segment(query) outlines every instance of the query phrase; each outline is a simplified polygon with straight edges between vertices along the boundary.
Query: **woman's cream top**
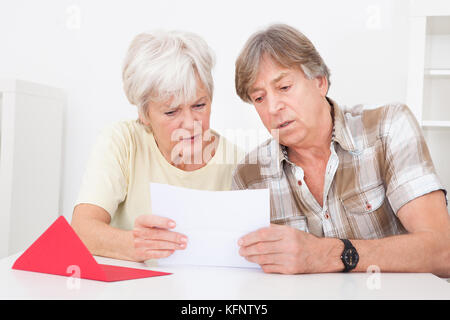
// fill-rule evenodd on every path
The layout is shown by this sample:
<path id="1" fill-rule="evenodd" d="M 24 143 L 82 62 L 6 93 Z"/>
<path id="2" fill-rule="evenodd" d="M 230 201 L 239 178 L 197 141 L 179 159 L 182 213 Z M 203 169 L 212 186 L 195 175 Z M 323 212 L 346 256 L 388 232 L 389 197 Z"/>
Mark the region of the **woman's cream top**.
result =
<path id="1" fill-rule="evenodd" d="M 106 210 L 111 215 L 111 226 L 130 231 L 134 226 L 134 220 L 141 214 L 151 214 L 151 205 L 150 182 L 160 183 L 189 188 L 204 190 L 230 190 L 232 174 L 237 164 L 243 157 L 242 151 L 223 137 L 214 132 L 220 138 L 214 155 L 204 167 L 194 171 L 183 171 L 170 164 L 164 157 L 158 148 L 152 133 L 136 120 L 117 122 L 103 130 L 97 139 L 87 165 L 76 204 L 86 203 L 96 205 Z"/>

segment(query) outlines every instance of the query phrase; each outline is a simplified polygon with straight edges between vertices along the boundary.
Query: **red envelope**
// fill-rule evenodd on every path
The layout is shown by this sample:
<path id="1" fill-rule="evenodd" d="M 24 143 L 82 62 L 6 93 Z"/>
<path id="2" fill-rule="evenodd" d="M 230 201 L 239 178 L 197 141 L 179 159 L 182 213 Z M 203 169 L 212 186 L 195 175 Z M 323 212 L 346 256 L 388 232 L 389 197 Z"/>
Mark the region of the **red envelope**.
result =
<path id="1" fill-rule="evenodd" d="M 14 262 L 13 269 L 67 276 L 72 276 L 81 278 L 108 282 L 143 278 L 156 276 L 169 275 L 170 273 L 108 265 L 98 264 L 86 247 L 62 215 Z"/>

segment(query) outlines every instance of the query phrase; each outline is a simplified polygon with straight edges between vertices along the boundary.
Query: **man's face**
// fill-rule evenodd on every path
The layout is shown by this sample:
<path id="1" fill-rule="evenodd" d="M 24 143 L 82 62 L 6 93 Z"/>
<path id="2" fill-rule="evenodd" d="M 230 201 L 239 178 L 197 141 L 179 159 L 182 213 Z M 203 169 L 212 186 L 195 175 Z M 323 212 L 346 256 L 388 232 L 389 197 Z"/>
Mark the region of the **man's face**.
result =
<path id="1" fill-rule="evenodd" d="M 320 125 L 319 114 L 325 98 L 327 90 L 327 82 L 325 77 L 321 77 L 312 79 L 308 79 L 300 68 L 285 68 L 276 63 L 269 57 L 265 55 L 261 60 L 258 73 L 255 81 L 249 90 L 249 95 L 263 123 L 272 135 L 279 143 L 288 147 L 301 146 L 305 146 L 313 142 Z"/>

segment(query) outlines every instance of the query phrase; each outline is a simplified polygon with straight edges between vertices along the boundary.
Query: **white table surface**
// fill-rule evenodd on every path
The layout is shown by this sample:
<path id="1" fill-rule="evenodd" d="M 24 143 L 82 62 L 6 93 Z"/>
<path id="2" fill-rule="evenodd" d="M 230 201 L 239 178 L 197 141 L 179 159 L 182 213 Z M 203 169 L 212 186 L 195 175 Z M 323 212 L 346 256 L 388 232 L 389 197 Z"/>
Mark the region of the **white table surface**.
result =
<path id="1" fill-rule="evenodd" d="M 377 274 L 361 273 L 348 273 L 297 275 L 266 274 L 259 269 L 190 266 L 148 267 L 144 264 L 99 257 L 95 257 L 99 263 L 169 272 L 173 275 L 114 282 L 104 282 L 16 270 L 10 269 L 20 254 L 16 254 L 0 260 L 0 299 L 163 299 L 178 300 L 182 299 L 193 300 L 245 300 L 342 299 L 450 299 L 450 283 L 431 274 L 419 273 L 381 273 Z M 371 277 L 378 276 L 378 281 L 370 282 Z"/>

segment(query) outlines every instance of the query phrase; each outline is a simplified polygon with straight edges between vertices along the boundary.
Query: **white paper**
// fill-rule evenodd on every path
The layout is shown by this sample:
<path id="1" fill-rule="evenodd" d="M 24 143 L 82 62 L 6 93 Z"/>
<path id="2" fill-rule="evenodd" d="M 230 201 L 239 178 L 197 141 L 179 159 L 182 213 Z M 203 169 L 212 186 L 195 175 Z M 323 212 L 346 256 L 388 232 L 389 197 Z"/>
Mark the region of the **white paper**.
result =
<path id="1" fill-rule="evenodd" d="M 224 191 L 205 191 L 190 189 L 155 183 L 150 183 L 150 189 L 152 208 L 152 213 L 156 215 L 170 218 L 176 222 L 176 228 L 170 230 L 180 232 L 188 237 L 187 247 L 183 250 L 176 250 L 170 257 L 158 260 L 158 265 L 171 265 L 175 264 L 192 265 L 226 266 L 231 267 L 259 267 L 259 265 L 250 262 L 239 255 L 238 239 L 248 233 L 270 225 L 270 189 Z"/>

